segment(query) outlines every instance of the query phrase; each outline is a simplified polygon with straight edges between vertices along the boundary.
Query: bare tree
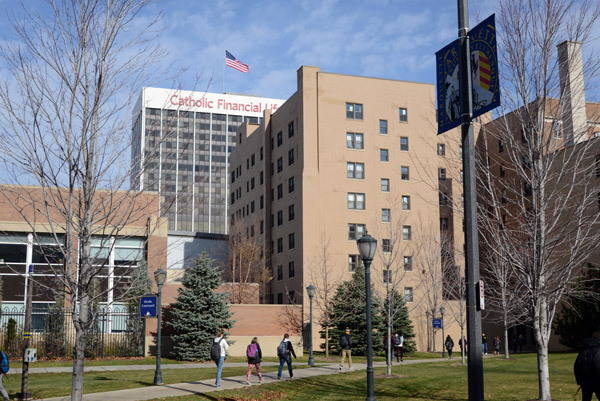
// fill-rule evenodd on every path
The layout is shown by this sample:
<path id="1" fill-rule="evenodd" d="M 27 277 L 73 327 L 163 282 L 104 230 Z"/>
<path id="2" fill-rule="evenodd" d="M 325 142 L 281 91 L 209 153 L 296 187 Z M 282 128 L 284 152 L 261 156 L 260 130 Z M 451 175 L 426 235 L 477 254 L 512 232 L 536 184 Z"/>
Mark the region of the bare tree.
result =
<path id="1" fill-rule="evenodd" d="M 0 84 L 0 106 L 4 128 L 0 142 L 2 158 L 6 178 L 23 185 L 1 186 L 4 197 L 29 224 L 33 233 L 37 235 L 42 226 L 53 235 L 60 248 L 63 263 L 52 265 L 58 285 L 53 289 L 66 296 L 76 332 L 71 400 L 82 400 L 83 394 L 84 353 L 89 330 L 94 324 L 93 304 L 107 291 L 93 291 L 96 279 L 107 266 L 105 251 L 113 246 L 111 238 L 122 236 L 124 227 L 147 220 L 149 208 L 159 209 L 149 196 L 127 189 L 132 178 L 129 156 L 131 133 L 130 117 L 133 95 L 146 81 L 152 65 L 165 53 L 150 41 L 147 33 L 154 29 L 156 21 L 145 21 L 143 29 L 129 29 L 147 2 L 143 0 L 117 0 L 108 2 L 93 0 L 48 0 L 48 12 L 35 12 L 22 3 L 23 19 L 13 18 L 13 27 L 17 40 L 5 43 L 0 49 L 0 54 L 10 73 L 10 78 Z M 137 167 L 136 174 L 143 174 L 144 168 Z"/>
<path id="2" fill-rule="evenodd" d="M 597 140 L 590 139 L 588 122 L 598 118 L 590 115 L 599 111 L 593 107 L 586 109 L 583 74 L 597 72 L 598 60 L 583 64 L 577 48 L 589 38 L 600 14 L 600 4 L 594 1 L 573 2 L 565 0 L 551 0 L 543 3 L 532 0 L 499 0 L 499 47 L 503 88 L 503 106 L 506 111 L 495 121 L 483 127 L 480 137 L 487 137 L 488 147 L 482 146 L 484 158 L 490 157 L 490 167 L 496 171 L 493 179 L 480 183 L 482 200 L 487 206 L 498 209 L 489 216 L 500 229 L 493 235 L 482 235 L 485 247 L 492 253 L 488 257 L 511 268 L 517 281 L 525 288 L 522 294 L 533 329 L 538 359 L 539 400 L 551 400 L 548 364 L 548 345 L 557 306 L 563 297 L 571 292 L 582 268 L 600 245 L 597 178 L 594 171 L 598 149 Z M 556 48 L 563 40 L 570 40 L 559 47 L 558 58 Z"/>
<path id="3" fill-rule="evenodd" d="M 461 358 L 462 364 L 465 364 L 465 358 L 466 348 L 464 345 L 464 333 L 466 326 L 466 284 L 464 274 L 464 268 L 456 263 L 454 255 L 461 253 L 455 247 L 453 255 L 442 255 L 443 264 L 442 268 L 444 273 L 444 289 L 446 298 L 458 302 L 447 302 L 447 315 L 456 322 L 460 329 L 460 338 L 463 342 L 461 349 Z"/>

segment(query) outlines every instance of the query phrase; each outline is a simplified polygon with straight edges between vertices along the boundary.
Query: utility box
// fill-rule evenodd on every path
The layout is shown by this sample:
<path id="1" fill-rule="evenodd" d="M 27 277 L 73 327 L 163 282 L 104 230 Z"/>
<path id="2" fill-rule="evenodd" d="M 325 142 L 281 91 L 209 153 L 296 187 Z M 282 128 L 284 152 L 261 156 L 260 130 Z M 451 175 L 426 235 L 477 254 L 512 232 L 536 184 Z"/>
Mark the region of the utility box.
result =
<path id="1" fill-rule="evenodd" d="M 30 363 L 32 362 L 36 362 L 37 360 L 37 349 L 35 348 L 26 348 L 25 351 L 25 356 L 24 354 L 25 361 Z"/>

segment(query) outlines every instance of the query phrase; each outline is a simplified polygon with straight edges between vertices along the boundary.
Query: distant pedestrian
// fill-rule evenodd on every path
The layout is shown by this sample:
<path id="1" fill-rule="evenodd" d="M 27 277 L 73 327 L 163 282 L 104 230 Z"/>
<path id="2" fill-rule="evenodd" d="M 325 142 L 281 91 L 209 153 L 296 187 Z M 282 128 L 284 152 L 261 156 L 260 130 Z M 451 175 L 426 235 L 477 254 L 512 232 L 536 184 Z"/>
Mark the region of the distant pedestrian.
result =
<path id="1" fill-rule="evenodd" d="M 482 333 L 482 351 L 484 355 L 487 355 L 488 353 L 488 343 L 487 345 L 488 340 L 486 334 L 484 333 Z"/>
<path id="2" fill-rule="evenodd" d="M 526 341 L 525 337 L 521 334 L 519 334 L 518 339 L 517 338 L 519 349 L 519 353 L 523 353 L 522 352 L 523 345 L 525 345 Z"/>
<path id="3" fill-rule="evenodd" d="M 454 343 L 450 335 L 448 335 L 445 341 L 445 347 L 448 353 L 448 359 L 451 359 Z"/>
<path id="4" fill-rule="evenodd" d="M 397 362 L 403 362 L 403 347 L 404 339 L 403 334 L 402 332 L 398 332 L 395 337 L 395 349 Z"/>
<path id="5" fill-rule="evenodd" d="M 246 384 L 250 385 L 250 378 L 253 368 L 256 367 L 257 373 L 259 379 L 259 383 L 262 384 L 263 380 L 260 368 L 260 365 L 262 357 L 262 353 L 261 348 L 258 342 L 257 337 L 254 337 L 251 342 L 247 347 L 247 351 L 246 353 L 248 360 L 248 365 L 247 380 Z"/>
<path id="6" fill-rule="evenodd" d="M 289 339 L 289 334 L 285 333 L 283 339 L 279 345 L 277 349 L 277 354 L 280 361 L 277 379 L 281 379 L 283 366 L 285 362 L 287 363 L 289 375 L 291 380 L 293 377 L 293 371 L 291 358 L 292 354 L 295 359 L 296 355 L 291 342 Z"/>
<path id="7" fill-rule="evenodd" d="M 213 340 L 213 344 L 218 344 L 219 348 L 219 359 L 215 361 L 217 368 L 217 373 L 215 385 L 217 388 L 220 387 L 220 382 L 222 370 L 225 358 L 229 347 L 227 342 L 224 338 L 224 334 L 223 330 L 220 330 L 217 337 Z M 211 352 L 212 355 L 212 349 Z"/>
<path id="8" fill-rule="evenodd" d="M 461 355 L 463 354 L 467 354 L 467 341 L 465 337 L 464 336 L 461 336 L 460 340 L 459 338 L 459 345 L 461 349 Z M 463 350 L 464 347 L 464 352 Z"/>
<path id="9" fill-rule="evenodd" d="M 9 365 L 8 356 L 2 351 L 0 351 L 1 358 L 2 360 L 0 369 L 4 375 L 6 377 L 6 373 L 9 369 Z M 2 383 L 2 376 L 0 373 L 0 393 L 3 397 L 3 401 L 10 401 L 10 399 L 7 392 L 4 387 Z"/>
<path id="10" fill-rule="evenodd" d="M 394 349 L 395 345 L 395 338 L 393 334 L 390 339 L 390 343 L 388 345 L 388 337 L 386 333 L 384 336 L 383 343 L 385 351 L 386 357 L 386 364 L 388 360 L 388 354 L 390 357 L 389 361 L 393 361 L 393 357 L 392 350 Z"/>
<path id="11" fill-rule="evenodd" d="M 574 372 L 577 384 L 581 386 L 582 396 L 582 401 L 591 401 L 594 392 L 600 401 L 600 329 L 594 333 L 592 338 L 585 340 L 580 352 L 574 364 Z"/>
<path id="12" fill-rule="evenodd" d="M 494 352 L 494 356 L 499 356 L 500 346 L 500 340 L 499 336 L 495 336 L 493 340 Z"/>
<path id="13" fill-rule="evenodd" d="M 517 352 L 518 342 L 517 337 L 518 336 L 514 335 L 512 337 L 511 343 L 512 341 L 513 353 L 516 354 Z"/>
<path id="14" fill-rule="evenodd" d="M 351 355 L 352 343 L 352 338 L 350 334 L 350 329 L 346 327 L 345 333 L 342 334 L 340 338 L 340 346 L 342 355 L 341 360 L 339 367 L 340 371 L 343 367 L 345 358 L 348 357 L 348 363 L 349 369 L 352 369 L 352 359 Z"/>

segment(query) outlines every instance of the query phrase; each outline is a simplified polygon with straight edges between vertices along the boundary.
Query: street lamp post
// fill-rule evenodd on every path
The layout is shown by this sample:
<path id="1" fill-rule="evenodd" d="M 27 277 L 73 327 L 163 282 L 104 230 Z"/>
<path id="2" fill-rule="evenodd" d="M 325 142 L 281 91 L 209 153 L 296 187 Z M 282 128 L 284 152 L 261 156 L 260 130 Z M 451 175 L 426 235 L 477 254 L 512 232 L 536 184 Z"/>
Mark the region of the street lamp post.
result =
<path id="1" fill-rule="evenodd" d="M 159 385 L 163 384 L 162 380 L 161 363 L 161 308 L 161 295 L 162 287 L 166 280 L 167 272 L 161 268 L 160 268 L 154 272 L 154 277 L 158 288 L 157 317 L 157 341 L 156 362 L 156 366 L 153 385 Z"/>
<path id="2" fill-rule="evenodd" d="M 358 250 L 365 268 L 366 309 L 367 353 L 367 396 L 366 401 L 375 401 L 374 390 L 374 382 L 372 356 L 372 333 L 371 310 L 370 268 L 370 266 L 376 251 L 377 244 L 377 240 L 368 234 L 367 230 L 365 230 L 365 234 L 360 238 L 357 241 Z"/>
<path id="3" fill-rule="evenodd" d="M 444 327 L 444 317 L 445 309 L 442 305 L 442 307 L 440 307 L 442 331 L 442 347 L 443 351 L 442 353 L 442 357 L 445 358 L 446 354 L 445 340 Z"/>
<path id="4" fill-rule="evenodd" d="M 313 351 L 313 296 L 314 298 L 316 288 L 311 284 L 306 288 L 310 301 L 310 323 L 309 338 L 310 350 L 308 362 L 308 366 L 314 366 Z"/>
<path id="5" fill-rule="evenodd" d="M 426 320 L 427 336 L 427 352 L 431 352 L 430 341 L 430 312 L 428 311 L 425 312 L 426 316 Z"/>

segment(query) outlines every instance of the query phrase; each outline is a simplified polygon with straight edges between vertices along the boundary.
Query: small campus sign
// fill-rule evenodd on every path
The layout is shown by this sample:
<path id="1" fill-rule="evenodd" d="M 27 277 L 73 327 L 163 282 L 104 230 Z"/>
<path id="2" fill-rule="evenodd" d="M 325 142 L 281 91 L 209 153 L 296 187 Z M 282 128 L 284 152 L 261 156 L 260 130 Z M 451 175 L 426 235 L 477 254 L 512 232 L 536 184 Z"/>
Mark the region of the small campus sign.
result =
<path id="1" fill-rule="evenodd" d="M 157 318 L 157 295 L 145 295 L 140 298 L 140 316 L 143 318 Z"/>
<path id="2" fill-rule="evenodd" d="M 436 318 L 432 319 L 432 324 L 434 329 L 438 329 L 442 327 L 442 322 L 441 318 Z"/>

